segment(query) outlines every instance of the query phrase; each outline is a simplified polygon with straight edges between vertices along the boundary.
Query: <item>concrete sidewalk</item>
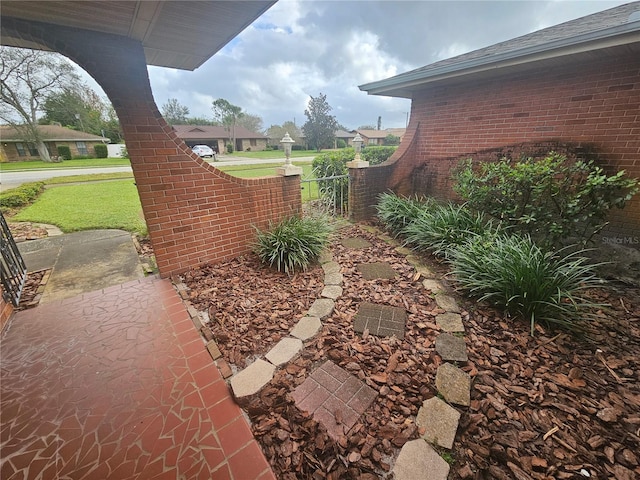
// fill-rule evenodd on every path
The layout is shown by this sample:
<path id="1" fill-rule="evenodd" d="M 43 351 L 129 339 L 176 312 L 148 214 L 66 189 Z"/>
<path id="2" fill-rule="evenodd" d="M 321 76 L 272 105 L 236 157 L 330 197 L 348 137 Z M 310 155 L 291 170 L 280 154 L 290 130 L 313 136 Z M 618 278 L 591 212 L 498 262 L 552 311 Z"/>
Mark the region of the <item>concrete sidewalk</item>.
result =
<path id="1" fill-rule="evenodd" d="M 120 230 L 111 229 L 78 232 L 19 243 L 18 247 L 30 272 L 46 269 L 52 270 L 40 303 L 71 297 L 82 293 L 94 291 L 145 277 L 133 239 L 130 233 Z"/>

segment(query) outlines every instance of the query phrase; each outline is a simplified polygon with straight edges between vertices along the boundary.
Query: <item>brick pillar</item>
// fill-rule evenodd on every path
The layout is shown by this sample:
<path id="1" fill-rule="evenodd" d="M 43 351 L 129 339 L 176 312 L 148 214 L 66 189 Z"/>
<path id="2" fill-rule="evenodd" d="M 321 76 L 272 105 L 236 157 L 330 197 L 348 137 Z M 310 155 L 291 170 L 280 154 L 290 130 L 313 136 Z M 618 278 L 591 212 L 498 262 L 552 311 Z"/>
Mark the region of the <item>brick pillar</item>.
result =
<path id="1" fill-rule="evenodd" d="M 102 87 L 114 106 L 120 120 L 142 206 L 161 276 L 169 276 L 203 263 L 221 261 L 249 252 L 254 236 L 253 226 L 263 228 L 285 216 L 301 213 L 300 176 L 269 177 L 258 179 L 238 179 L 221 172 L 199 158 L 176 135 L 159 113 L 151 92 L 143 48 L 140 42 L 123 37 L 12 19 L 3 19 L 3 28 L 9 28 L 23 37 L 66 55 L 87 71 Z"/>

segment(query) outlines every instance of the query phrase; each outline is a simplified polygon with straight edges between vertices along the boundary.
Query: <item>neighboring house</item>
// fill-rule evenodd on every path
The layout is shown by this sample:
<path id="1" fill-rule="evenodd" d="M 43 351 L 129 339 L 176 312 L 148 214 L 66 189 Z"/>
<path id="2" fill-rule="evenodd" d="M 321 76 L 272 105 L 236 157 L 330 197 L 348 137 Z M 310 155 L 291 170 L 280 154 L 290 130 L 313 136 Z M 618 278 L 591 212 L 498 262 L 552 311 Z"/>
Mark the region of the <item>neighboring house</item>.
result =
<path id="1" fill-rule="evenodd" d="M 355 134 L 352 130 L 352 132 L 343 130 L 338 130 L 335 132 L 334 147 L 335 148 L 337 148 L 337 141 L 340 139 L 344 141 L 347 146 L 353 146 L 353 142 L 352 141 L 355 136 Z"/>
<path id="2" fill-rule="evenodd" d="M 108 143 L 110 139 L 56 125 L 39 125 L 38 129 L 51 157 L 57 156 L 57 146 L 69 146 L 72 157 L 83 156 L 95 156 L 94 148 L 96 144 Z M 13 126 L 0 126 L 0 161 L 20 161 L 38 159 L 39 155 L 35 145 L 26 141 Z"/>
<path id="3" fill-rule="evenodd" d="M 494 160 L 502 156 L 545 155 L 551 148 L 578 155 L 587 151 L 595 152 L 604 168 L 611 172 L 624 169 L 630 177 L 640 178 L 640 1 L 613 8 L 420 68 L 397 76 L 360 86 L 368 94 L 408 98 L 412 99 L 410 124 L 398 151 L 384 164 L 357 172 L 356 181 L 366 182 L 366 192 L 351 207 L 355 219 L 372 216 L 377 194 L 391 189 L 402 194 L 422 193 L 452 200 L 451 170 L 461 158 Z M 635 196 L 623 210 L 614 209 L 610 214 L 607 234 L 631 240 L 636 246 L 640 237 L 640 196 Z"/>
<path id="4" fill-rule="evenodd" d="M 234 132 L 229 132 L 225 127 L 217 126 L 185 125 L 172 125 L 178 137 L 191 147 L 202 144 L 210 146 L 217 153 L 226 151 L 225 145 L 232 142 Z M 241 126 L 235 126 L 235 135 L 236 142 L 234 148 L 235 151 L 261 151 L 266 149 L 268 139 L 266 136 L 259 133 L 252 132 Z"/>
<path id="5" fill-rule="evenodd" d="M 363 139 L 363 145 L 366 146 L 368 145 L 373 146 L 381 146 L 385 145 L 385 139 L 388 135 L 392 135 L 400 138 L 401 141 L 404 136 L 407 129 L 404 128 L 391 128 L 383 130 L 376 130 L 360 129 L 356 131 L 358 132 Z"/>

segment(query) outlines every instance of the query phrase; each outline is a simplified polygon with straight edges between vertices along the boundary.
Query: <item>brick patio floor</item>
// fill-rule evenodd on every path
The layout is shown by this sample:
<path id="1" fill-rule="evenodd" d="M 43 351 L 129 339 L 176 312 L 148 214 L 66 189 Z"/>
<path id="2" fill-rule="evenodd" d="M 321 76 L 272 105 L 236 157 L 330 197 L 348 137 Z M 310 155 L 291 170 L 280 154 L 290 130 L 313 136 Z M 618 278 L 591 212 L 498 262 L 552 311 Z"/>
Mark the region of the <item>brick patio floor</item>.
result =
<path id="1" fill-rule="evenodd" d="M 151 277 L 103 290 L 45 304 L 16 314 L 3 333 L 0 346 L 0 475 L 1 479 L 138 479 L 275 479 L 238 405 L 232 400 L 227 385 L 221 377 L 180 299 L 169 281 Z"/>

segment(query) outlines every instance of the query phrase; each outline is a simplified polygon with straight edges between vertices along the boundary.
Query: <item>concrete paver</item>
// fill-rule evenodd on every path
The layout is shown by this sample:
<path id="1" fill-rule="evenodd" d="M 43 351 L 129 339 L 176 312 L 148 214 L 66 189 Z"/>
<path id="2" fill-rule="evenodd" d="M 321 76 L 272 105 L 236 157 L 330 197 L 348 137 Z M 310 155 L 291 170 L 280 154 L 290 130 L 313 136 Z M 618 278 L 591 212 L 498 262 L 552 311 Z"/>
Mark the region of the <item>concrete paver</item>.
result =
<path id="1" fill-rule="evenodd" d="M 427 442 L 422 439 L 417 439 L 406 443 L 402 448 L 394 466 L 393 471 L 395 480 L 446 480 L 450 469 L 449 464 L 443 459 L 438 454 Z"/>
<path id="2" fill-rule="evenodd" d="M 460 413 L 455 409 L 437 397 L 433 397 L 424 401 L 422 406 L 419 410 L 416 420 L 416 426 L 426 429 L 422 437 L 429 442 L 445 448 L 451 449 L 454 441 L 460 418 Z"/>
<path id="3" fill-rule="evenodd" d="M 470 387 L 471 383 L 470 376 L 465 372 L 449 363 L 444 363 L 438 367 L 436 375 L 436 386 L 438 390 L 448 402 L 464 406 L 470 406 Z"/>
<path id="4" fill-rule="evenodd" d="M 305 316 L 298 322 L 290 332 L 291 335 L 303 341 L 307 340 L 315 336 L 319 332 L 322 327 L 321 318 L 309 316 Z"/>
<path id="5" fill-rule="evenodd" d="M 446 332 L 439 334 L 436 339 L 435 346 L 436 350 L 443 360 L 447 361 L 462 362 L 467 362 L 468 360 L 466 345 L 464 338 L 458 337 Z"/>
<path id="6" fill-rule="evenodd" d="M 297 338 L 286 337 L 280 340 L 265 356 L 266 359 L 274 365 L 279 366 L 288 362 L 298 355 L 303 348 L 303 344 L 301 340 Z"/>
<path id="7" fill-rule="evenodd" d="M 404 338 L 405 326 L 407 319 L 407 312 L 402 308 L 363 302 L 354 318 L 354 331 L 361 333 L 368 329 L 372 335 L 383 336 L 395 336 L 401 339 Z"/>
<path id="8" fill-rule="evenodd" d="M 362 275 L 365 280 L 388 279 L 392 279 L 396 277 L 397 273 L 387 262 L 378 262 L 374 263 L 366 263 L 357 265 L 357 270 L 361 272 Z"/>
<path id="9" fill-rule="evenodd" d="M 245 397 L 251 396 L 257 393 L 273 378 L 276 368 L 272 363 L 257 358 L 256 361 L 232 377 L 230 383 L 235 397 L 240 400 Z"/>

